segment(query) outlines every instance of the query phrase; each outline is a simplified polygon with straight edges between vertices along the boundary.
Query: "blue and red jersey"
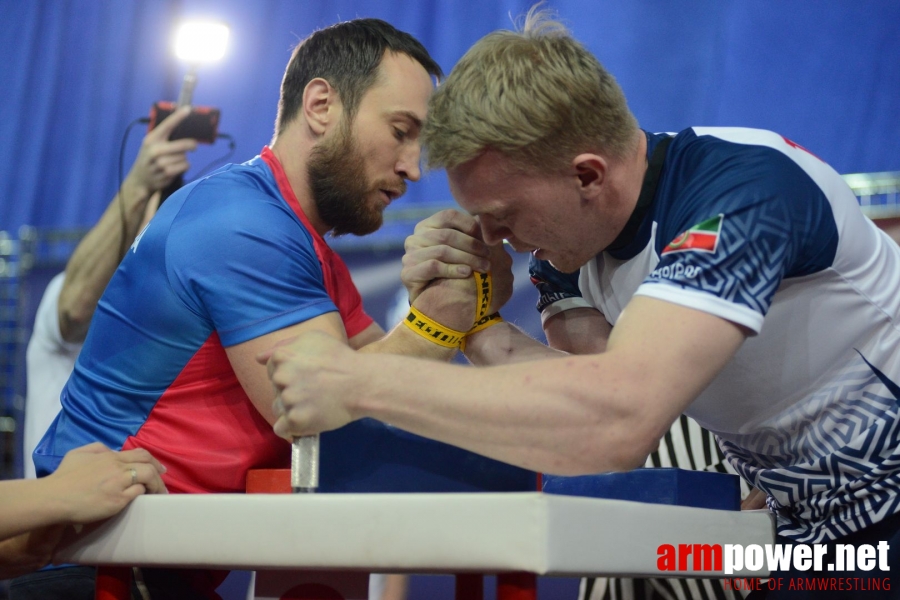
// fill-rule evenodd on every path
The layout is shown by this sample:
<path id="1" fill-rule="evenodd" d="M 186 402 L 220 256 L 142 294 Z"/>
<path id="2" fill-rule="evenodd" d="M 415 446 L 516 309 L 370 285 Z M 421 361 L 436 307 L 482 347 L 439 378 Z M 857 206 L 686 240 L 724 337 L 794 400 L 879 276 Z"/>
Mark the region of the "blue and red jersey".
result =
<path id="1" fill-rule="evenodd" d="M 246 473 L 250 468 L 276 468 L 289 466 L 289 444 L 276 436 L 244 392 L 223 349 L 333 311 L 339 311 L 349 338 L 372 324 L 346 266 L 308 222 L 275 155 L 266 147 L 261 155 L 241 165 L 230 165 L 184 188 L 169 198 L 131 247 L 101 298 L 83 349 L 61 397 L 62 410 L 33 455 L 39 476 L 54 471 L 67 451 L 97 440 L 114 449 L 146 448 L 168 468 L 164 480 L 171 492 L 243 492 Z"/>

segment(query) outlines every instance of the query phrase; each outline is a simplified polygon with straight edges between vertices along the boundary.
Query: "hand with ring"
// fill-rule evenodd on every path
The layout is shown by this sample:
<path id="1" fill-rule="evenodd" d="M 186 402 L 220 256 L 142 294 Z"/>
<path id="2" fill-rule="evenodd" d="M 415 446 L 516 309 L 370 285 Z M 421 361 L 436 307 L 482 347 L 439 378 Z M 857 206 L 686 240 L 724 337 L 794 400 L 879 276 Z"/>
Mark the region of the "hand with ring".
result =
<path id="1" fill-rule="evenodd" d="M 0 520 L 0 579 L 6 579 L 36 570 L 50 562 L 70 525 L 75 525 L 76 531 L 84 524 L 110 517 L 122 510 L 129 502 L 142 493 L 166 493 L 166 489 L 160 476 L 166 469 L 144 449 L 114 452 L 98 442 L 69 451 L 54 473 L 44 478 L 0 482 L 0 496 L 4 518 Z"/>
<path id="2" fill-rule="evenodd" d="M 44 480 L 51 488 L 50 493 L 63 500 L 66 512 L 66 523 L 86 523 L 106 518 L 118 513 L 134 498 L 144 493 L 168 493 L 160 476 L 165 472 L 165 468 L 145 450 L 139 449 L 116 452 L 110 450 L 100 443 L 95 443 L 72 450 L 66 454 L 58 469 Z"/>

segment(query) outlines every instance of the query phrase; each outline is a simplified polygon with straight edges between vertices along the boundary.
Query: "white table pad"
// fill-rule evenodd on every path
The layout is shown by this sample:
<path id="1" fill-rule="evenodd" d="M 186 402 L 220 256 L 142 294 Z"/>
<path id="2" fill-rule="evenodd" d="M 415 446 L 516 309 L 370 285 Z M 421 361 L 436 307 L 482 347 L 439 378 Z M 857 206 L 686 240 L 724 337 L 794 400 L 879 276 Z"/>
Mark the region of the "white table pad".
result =
<path id="1" fill-rule="evenodd" d="M 119 515 L 90 532 L 86 530 L 57 557 L 57 561 L 99 565 L 196 566 L 236 569 L 325 569 L 437 573 L 526 571 L 541 575 L 571 576 L 590 575 L 663 575 L 657 569 L 657 548 L 662 544 L 765 544 L 774 542 L 773 519 L 766 511 L 727 511 L 525 492 L 521 493 L 379 494 L 230 494 L 141 496 Z"/>

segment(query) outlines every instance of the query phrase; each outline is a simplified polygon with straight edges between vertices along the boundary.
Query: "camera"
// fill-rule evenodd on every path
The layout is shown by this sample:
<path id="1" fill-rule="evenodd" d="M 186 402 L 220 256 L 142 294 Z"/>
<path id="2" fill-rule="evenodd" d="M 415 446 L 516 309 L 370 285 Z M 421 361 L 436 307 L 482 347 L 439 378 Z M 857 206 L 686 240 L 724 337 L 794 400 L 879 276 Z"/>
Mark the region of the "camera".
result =
<path id="1" fill-rule="evenodd" d="M 218 132 L 218 127 L 220 115 L 220 110 L 212 107 L 192 106 L 190 114 L 174 129 L 169 137 L 170 141 L 185 138 L 192 138 L 202 143 L 211 144 L 215 142 Z M 174 102 L 160 101 L 154 103 L 151 109 L 148 132 L 178 108 Z"/>

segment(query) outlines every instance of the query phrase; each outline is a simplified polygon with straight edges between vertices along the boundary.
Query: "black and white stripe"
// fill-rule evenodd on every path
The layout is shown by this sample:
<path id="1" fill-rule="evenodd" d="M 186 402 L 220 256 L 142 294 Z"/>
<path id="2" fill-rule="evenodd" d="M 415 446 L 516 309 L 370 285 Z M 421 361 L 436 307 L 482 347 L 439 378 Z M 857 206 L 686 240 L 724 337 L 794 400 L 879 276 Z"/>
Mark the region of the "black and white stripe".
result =
<path id="1" fill-rule="evenodd" d="M 669 578 L 647 579 L 619 578 L 592 578 L 582 580 L 579 591 L 579 600 L 740 600 L 744 597 L 740 592 L 724 588 L 722 581 L 717 579 L 679 579 Z M 719 448 L 714 435 L 699 426 L 695 421 L 683 415 L 672 426 L 660 442 L 659 448 L 648 457 L 645 467 L 654 468 L 676 467 L 695 470 L 702 470 L 736 474 Z M 741 483 L 742 498 L 749 494 L 749 487 L 742 478 Z"/>

